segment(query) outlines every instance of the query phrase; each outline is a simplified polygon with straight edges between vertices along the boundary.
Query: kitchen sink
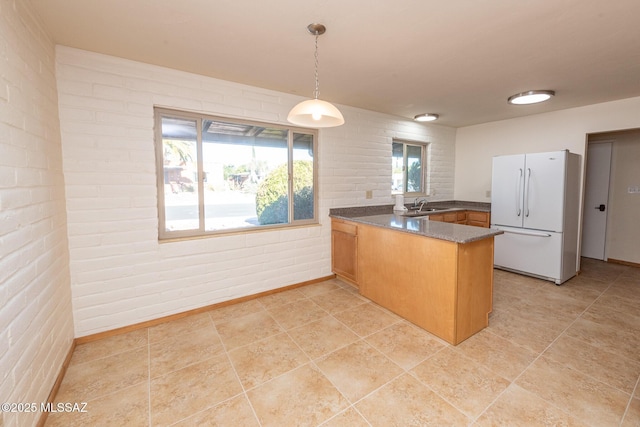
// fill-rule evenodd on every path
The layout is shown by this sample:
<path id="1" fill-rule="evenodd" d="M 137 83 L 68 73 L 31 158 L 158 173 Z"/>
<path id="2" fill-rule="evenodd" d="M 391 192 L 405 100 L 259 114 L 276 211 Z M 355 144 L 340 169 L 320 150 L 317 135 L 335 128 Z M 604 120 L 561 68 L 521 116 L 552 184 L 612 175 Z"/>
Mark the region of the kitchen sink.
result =
<path id="1" fill-rule="evenodd" d="M 450 208 L 424 208 L 420 210 L 410 210 L 406 212 L 403 213 L 402 216 L 413 217 L 425 216 L 437 211 L 448 210 L 450 210 Z"/>

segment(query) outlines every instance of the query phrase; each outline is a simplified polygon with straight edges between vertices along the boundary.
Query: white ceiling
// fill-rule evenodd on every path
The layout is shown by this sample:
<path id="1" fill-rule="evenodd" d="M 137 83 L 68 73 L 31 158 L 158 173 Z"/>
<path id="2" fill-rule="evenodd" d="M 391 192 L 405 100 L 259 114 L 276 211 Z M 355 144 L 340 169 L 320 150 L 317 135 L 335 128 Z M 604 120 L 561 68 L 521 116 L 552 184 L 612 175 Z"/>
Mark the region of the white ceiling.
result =
<path id="1" fill-rule="evenodd" d="M 319 38 L 320 98 L 332 102 L 410 118 L 422 112 L 438 113 L 442 117 L 437 123 L 457 127 L 626 98 L 640 96 L 640 0 L 623 0 L 293 0 L 31 0 L 55 43 L 311 98 L 314 87 L 314 39 L 305 28 L 311 22 L 325 23 L 328 32 Z M 509 106 L 505 100 L 514 93 L 537 89 L 554 89 L 557 96 L 550 102 L 533 106 Z"/>

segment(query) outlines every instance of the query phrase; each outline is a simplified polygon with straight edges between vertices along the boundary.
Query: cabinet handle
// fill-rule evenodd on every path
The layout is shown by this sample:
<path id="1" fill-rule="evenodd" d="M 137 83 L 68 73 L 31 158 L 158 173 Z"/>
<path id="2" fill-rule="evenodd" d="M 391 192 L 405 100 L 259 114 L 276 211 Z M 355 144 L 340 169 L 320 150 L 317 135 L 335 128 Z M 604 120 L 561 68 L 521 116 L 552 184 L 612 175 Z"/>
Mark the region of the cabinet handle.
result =
<path id="1" fill-rule="evenodd" d="M 553 235 L 546 233 L 522 232 L 514 231 L 503 230 L 505 234 L 512 234 L 528 236 L 541 237 L 550 237 Z"/>

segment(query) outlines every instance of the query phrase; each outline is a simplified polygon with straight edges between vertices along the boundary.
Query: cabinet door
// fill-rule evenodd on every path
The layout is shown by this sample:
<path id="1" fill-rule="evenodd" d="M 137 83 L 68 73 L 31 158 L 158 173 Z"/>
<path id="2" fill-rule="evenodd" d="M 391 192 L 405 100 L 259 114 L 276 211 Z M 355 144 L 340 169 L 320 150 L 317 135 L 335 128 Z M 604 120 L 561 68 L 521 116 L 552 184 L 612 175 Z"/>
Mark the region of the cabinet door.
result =
<path id="1" fill-rule="evenodd" d="M 493 158 L 491 201 L 492 219 L 492 224 L 516 227 L 522 227 L 523 221 L 523 202 L 525 167 L 525 155 L 508 155 L 506 156 L 498 156 Z"/>
<path id="2" fill-rule="evenodd" d="M 487 228 L 490 226 L 489 215 L 491 215 L 487 212 L 473 211 L 467 211 L 467 225 Z"/>
<path id="3" fill-rule="evenodd" d="M 341 222 L 334 222 L 332 225 L 332 271 L 336 274 L 354 283 L 357 283 L 357 225 Z"/>
<path id="4" fill-rule="evenodd" d="M 444 216 L 444 222 L 452 223 L 456 223 L 457 221 L 457 212 L 453 212 L 449 213 L 445 213 Z"/>
<path id="5" fill-rule="evenodd" d="M 562 231 L 563 225 L 563 212 L 566 188 L 565 183 L 567 151 L 527 154 L 526 158 L 524 202 L 523 211 L 525 228 L 553 231 Z"/>

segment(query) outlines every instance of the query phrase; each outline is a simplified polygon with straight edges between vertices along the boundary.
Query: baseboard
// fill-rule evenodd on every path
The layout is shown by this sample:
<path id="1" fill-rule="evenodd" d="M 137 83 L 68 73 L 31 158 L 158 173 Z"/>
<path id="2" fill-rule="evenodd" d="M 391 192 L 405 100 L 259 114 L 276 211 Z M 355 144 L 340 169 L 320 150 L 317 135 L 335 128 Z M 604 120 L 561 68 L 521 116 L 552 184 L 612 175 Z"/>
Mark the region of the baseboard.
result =
<path id="1" fill-rule="evenodd" d="M 346 283 L 356 288 L 357 289 L 359 289 L 359 287 L 357 283 L 351 279 L 348 278 L 340 275 L 336 275 L 336 279 L 337 278 Z"/>
<path id="2" fill-rule="evenodd" d="M 154 326 L 193 315 L 219 308 L 255 299 L 261 297 L 297 288 L 306 286 L 335 278 L 335 274 L 279 288 L 250 295 L 202 307 L 171 315 L 123 327 L 76 338 L 75 343 L 82 344 L 106 338 L 123 334 L 137 330 Z"/>
<path id="3" fill-rule="evenodd" d="M 636 263 L 627 261 L 609 258 L 608 257 L 607 262 L 612 263 L 624 265 L 638 268 L 639 266 L 640 268 L 640 263 Z"/>
<path id="4" fill-rule="evenodd" d="M 51 404 L 53 403 L 58 392 L 64 377 L 69 366 L 76 346 L 76 342 L 75 338 L 72 342 L 61 368 L 50 392 L 46 402 Z M 49 413 L 45 411 L 41 413 L 40 417 L 36 425 L 38 427 L 44 427 Z"/>

